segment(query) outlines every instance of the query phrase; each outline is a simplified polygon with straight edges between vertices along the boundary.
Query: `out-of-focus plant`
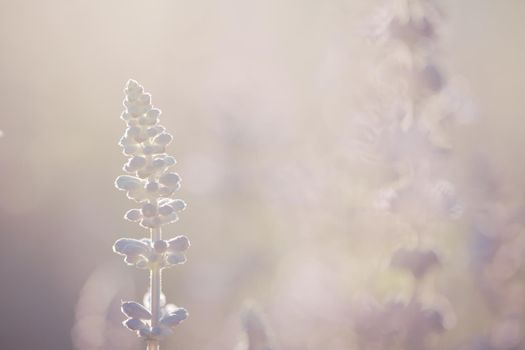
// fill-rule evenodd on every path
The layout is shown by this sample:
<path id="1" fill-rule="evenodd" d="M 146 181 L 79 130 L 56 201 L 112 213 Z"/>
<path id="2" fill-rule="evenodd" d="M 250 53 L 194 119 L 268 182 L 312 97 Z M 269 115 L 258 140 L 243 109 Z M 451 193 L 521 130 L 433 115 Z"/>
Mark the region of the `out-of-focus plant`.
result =
<path id="1" fill-rule="evenodd" d="M 239 343 L 236 349 L 239 350 L 272 350 L 271 342 L 266 323 L 258 309 L 252 305 L 245 308 L 241 314 L 241 320 L 243 331 L 244 331 L 243 338 Z"/>
<path id="2" fill-rule="evenodd" d="M 374 21 L 372 36 L 382 47 L 380 63 L 375 70 L 375 90 L 374 103 L 358 118 L 361 134 L 359 138 L 365 158 L 371 161 L 378 170 L 385 173 L 387 185 L 382 187 L 373 197 L 376 206 L 392 214 L 412 245 L 399 247 L 390 258 L 390 267 L 408 272 L 413 278 L 413 289 L 408 301 L 390 301 L 385 304 L 372 303 L 358 312 L 355 323 L 359 346 L 363 348 L 420 350 L 429 348 L 428 336 L 445 331 L 447 323 L 442 310 L 424 302 L 422 290 L 431 269 L 441 265 L 440 254 L 427 246 L 434 245 L 431 235 L 436 233 L 436 227 L 443 221 L 460 217 L 463 212 L 463 205 L 452 182 L 448 180 L 447 163 L 453 150 L 453 143 L 447 135 L 447 130 L 454 124 L 465 122 L 472 118 L 473 110 L 467 101 L 462 99 L 454 82 L 450 81 L 438 64 L 437 54 L 439 27 L 443 15 L 436 0 L 394 0 L 386 3 Z"/>
<path id="3" fill-rule="evenodd" d="M 159 341 L 171 333 L 173 328 L 188 317 L 187 311 L 170 304 L 166 305 L 162 291 L 161 270 L 186 262 L 185 253 L 190 244 L 187 236 L 178 236 L 166 241 L 162 237 L 161 226 L 178 221 L 178 212 L 182 211 L 186 205 L 184 201 L 174 198 L 174 194 L 180 187 L 180 176 L 168 169 L 176 162 L 174 158 L 166 154 L 166 148 L 173 138 L 159 123 L 160 110 L 152 107 L 150 94 L 144 93 L 143 87 L 133 80 L 129 80 L 125 89 L 126 97 L 124 101 L 125 110 L 121 117 L 127 124 L 126 132 L 119 142 L 125 155 L 131 157 L 122 169 L 131 175 L 121 175 L 114 181 L 117 188 L 126 192 L 129 198 L 139 203 L 140 208 L 130 210 L 124 215 L 127 220 L 140 223 L 142 227 L 150 231 L 150 237 L 141 239 L 123 238 L 116 241 L 112 250 L 125 257 L 126 264 L 150 271 L 150 290 L 145 298 L 145 305 L 132 301 L 122 302 L 122 311 L 128 318 L 123 324 L 146 340 L 148 350 L 158 350 Z"/>
<path id="4" fill-rule="evenodd" d="M 525 314 L 525 306 L 524 302 L 525 288 L 522 271 L 524 265 L 525 239 L 525 226 L 524 217 L 525 209 L 521 197 L 522 193 L 511 186 L 503 185 L 498 179 L 496 182 L 481 184 L 482 193 L 480 198 L 473 198 L 473 210 L 470 217 L 471 237 L 470 251 L 474 277 L 492 315 L 488 331 L 476 338 L 470 349 L 501 350 L 522 349 L 524 344 L 523 327 L 523 322 Z M 486 174 L 478 177 L 485 178 Z"/>

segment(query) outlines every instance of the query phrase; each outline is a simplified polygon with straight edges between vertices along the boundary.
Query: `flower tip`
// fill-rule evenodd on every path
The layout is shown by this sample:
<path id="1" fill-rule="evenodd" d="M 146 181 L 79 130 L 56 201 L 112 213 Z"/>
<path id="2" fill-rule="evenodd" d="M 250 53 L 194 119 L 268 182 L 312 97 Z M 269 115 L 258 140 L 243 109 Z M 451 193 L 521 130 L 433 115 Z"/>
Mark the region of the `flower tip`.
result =
<path id="1" fill-rule="evenodd" d="M 128 89 L 132 88 L 131 89 L 139 87 L 140 85 L 136 80 L 132 79 L 128 79 L 127 83 L 126 84 L 126 88 Z"/>

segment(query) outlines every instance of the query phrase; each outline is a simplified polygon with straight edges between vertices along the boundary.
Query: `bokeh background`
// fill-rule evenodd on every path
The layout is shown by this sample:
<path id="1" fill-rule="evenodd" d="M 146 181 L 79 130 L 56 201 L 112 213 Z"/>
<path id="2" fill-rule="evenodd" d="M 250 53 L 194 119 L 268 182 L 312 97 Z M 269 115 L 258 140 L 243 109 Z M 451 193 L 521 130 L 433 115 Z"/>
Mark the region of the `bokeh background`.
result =
<path id="1" fill-rule="evenodd" d="M 147 288 L 147 273 L 126 266 L 110 248 L 117 237 L 144 237 L 148 232 L 123 220 L 124 212 L 135 205 L 112 185 L 126 159 L 117 144 L 126 126 L 120 118 L 124 86 L 129 77 L 138 80 L 153 97 L 153 104 L 163 110 L 162 123 L 176 137 L 169 151 L 179 160 L 175 170 L 184 178 L 180 196 L 189 204 L 180 221 L 166 229 L 166 235 L 187 234 L 193 243 L 186 264 L 165 272 L 164 289 L 169 301 L 188 308 L 190 317 L 163 346 L 167 349 L 239 349 L 244 333 L 240 316 L 247 304 L 256 305 L 265 320 L 273 349 L 357 349 L 356 316 L 363 300 L 378 300 L 407 295 L 412 281 L 387 267 L 392 250 L 404 240 L 396 221 L 368 207 L 377 179 L 377 169 L 364 165 L 355 151 L 353 118 L 363 105 L 363 96 L 374 92 L 367 83 L 377 64 L 377 52 L 366 37 L 366 21 L 382 2 L 367 0 L 300 1 L 296 0 L 102 1 L 0 1 L 0 131 L 0 295 L 0 348 L 5 349 L 142 349 L 141 341 L 121 326 L 120 299 L 140 299 Z M 478 112 L 475 119 L 450 131 L 454 146 L 451 168 L 467 210 L 481 201 L 478 189 L 490 182 L 488 215 L 512 216 L 512 229 L 521 234 L 522 212 L 507 214 L 523 204 L 525 147 L 523 136 L 525 103 L 522 85 L 525 80 L 525 2 L 518 0 L 442 0 L 444 16 L 439 54 L 441 66 L 451 75 L 463 78 Z M 448 329 L 429 343 L 432 349 L 491 349 L 477 344 L 489 334 L 499 316 L 480 286 L 472 261 L 493 241 L 472 242 L 471 216 L 465 215 L 451 224 L 441 223 L 433 240 L 442 257 L 441 267 L 432 278 L 433 302 L 441 305 Z M 512 244 L 514 249 L 494 276 L 513 271 L 515 305 L 525 302 L 520 269 L 525 245 Z M 520 327 L 497 333 L 503 339 L 521 337 Z M 499 341 L 497 349 L 518 349 L 520 345 Z M 496 231 L 507 222 L 497 219 Z"/>

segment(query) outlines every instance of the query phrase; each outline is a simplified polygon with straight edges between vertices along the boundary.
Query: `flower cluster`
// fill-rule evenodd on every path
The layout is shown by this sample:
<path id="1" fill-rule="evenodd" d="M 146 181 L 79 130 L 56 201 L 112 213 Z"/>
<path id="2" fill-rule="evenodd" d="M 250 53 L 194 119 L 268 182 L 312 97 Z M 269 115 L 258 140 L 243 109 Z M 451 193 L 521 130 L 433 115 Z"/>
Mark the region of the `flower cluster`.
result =
<path id="1" fill-rule="evenodd" d="M 125 256 L 125 261 L 128 265 L 132 265 L 142 269 L 147 269 L 151 268 L 153 264 L 158 264 L 161 268 L 170 267 L 175 265 L 184 263 L 186 259 L 184 252 L 189 248 L 190 244 L 187 236 L 178 236 L 169 240 L 158 240 L 152 243 L 150 239 L 145 238 L 140 240 L 125 238 L 117 240 L 114 245 L 114 251 L 119 254 Z"/>
<path id="2" fill-rule="evenodd" d="M 161 317 L 159 326 L 151 327 L 146 323 L 152 319 L 152 314 L 142 305 L 136 302 L 130 301 L 122 302 L 121 308 L 122 312 L 129 318 L 122 323 L 129 329 L 137 332 L 142 337 L 161 339 L 165 336 L 171 334 L 173 328 L 187 318 L 188 315 L 186 310 L 182 308 L 175 308 L 165 313 Z"/>
<path id="3" fill-rule="evenodd" d="M 172 197 L 180 187 L 181 178 L 178 174 L 169 170 L 176 162 L 174 158 L 166 154 L 166 148 L 174 139 L 159 123 L 160 110 L 152 107 L 151 98 L 136 81 L 129 80 L 125 89 L 126 97 L 124 101 L 125 110 L 120 117 L 127 123 L 126 133 L 119 142 L 124 154 L 130 157 L 122 169 L 129 174 L 120 176 L 115 180 L 115 185 L 118 189 L 126 192 L 127 197 L 137 202 L 140 206 L 126 212 L 125 219 L 134 222 L 138 222 L 141 226 L 150 230 L 150 238 L 137 239 L 121 238 L 114 243 L 113 250 L 124 257 L 126 264 L 151 271 L 151 303 L 145 306 L 133 301 L 122 302 L 122 312 L 129 318 L 124 321 L 124 325 L 148 341 L 148 348 L 156 349 L 159 340 L 171 333 L 173 327 L 177 325 L 188 317 L 187 311 L 182 308 L 162 305 L 161 280 L 160 276 L 163 269 L 186 262 L 185 251 L 191 246 L 188 237 L 181 235 L 165 241 L 161 236 L 161 226 L 178 221 L 178 213 L 186 208 L 184 201 Z"/>

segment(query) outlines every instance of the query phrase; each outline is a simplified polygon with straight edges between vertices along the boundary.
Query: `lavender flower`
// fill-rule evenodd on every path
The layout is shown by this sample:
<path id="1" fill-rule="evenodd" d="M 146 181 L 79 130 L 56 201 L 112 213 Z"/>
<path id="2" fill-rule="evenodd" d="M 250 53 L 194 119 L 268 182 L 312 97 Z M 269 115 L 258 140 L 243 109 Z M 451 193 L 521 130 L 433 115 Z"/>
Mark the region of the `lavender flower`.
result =
<path id="1" fill-rule="evenodd" d="M 454 143 L 447 134 L 449 126 L 471 119 L 464 115 L 468 109 L 457 98 L 457 88 L 453 79 L 448 78 L 438 63 L 437 49 L 439 29 L 442 13 L 436 0 L 389 0 L 382 8 L 372 25 L 371 36 L 381 47 L 381 60 L 375 72 L 376 103 L 380 108 L 371 107 L 367 113 L 363 113 L 357 122 L 360 130 L 359 145 L 363 148 L 365 159 L 371 160 L 386 170 L 390 178 L 386 185 L 381 186 L 374 197 L 376 206 L 389 212 L 408 229 L 417 244 L 412 248 L 403 247 L 394 252 L 391 258 L 391 266 L 407 272 L 414 277 L 414 287 L 409 303 L 392 302 L 375 309 L 370 317 L 383 325 L 380 335 L 380 348 L 389 348 L 392 343 L 401 342 L 403 349 L 427 349 L 426 336 L 446 329 L 442 313 L 424 304 L 420 293 L 424 279 L 434 267 L 441 265 L 438 252 L 423 247 L 423 242 L 431 240 L 429 234 L 440 221 L 459 218 L 464 213 L 464 207 L 456 188 L 448 178 L 446 163 L 453 151 Z M 366 348 L 369 344 L 363 342 L 362 347 Z M 367 339 L 358 333 L 358 338 Z M 377 343 L 377 338 L 370 341 Z"/>
<path id="2" fill-rule="evenodd" d="M 123 324 L 148 342 L 148 350 L 158 350 L 159 341 L 171 333 L 173 328 L 188 317 L 187 310 L 171 305 L 169 309 L 163 306 L 161 287 L 161 270 L 186 262 L 185 252 L 190 246 L 187 236 L 178 236 L 169 240 L 162 239 L 161 226 L 178 221 L 178 213 L 185 209 L 186 205 L 182 200 L 174 198 L 174 194 L 180 187 L 180 176 L 168 169 L 176 163 L 174 158 L 166 154 L 166 148 L 171 142 L 173 138 L 159 123 L 160 110 L 153 108 L 151 104 L 151 96 L 143 91 L 143 87 L 133 80 L 129 80 L 125 89 L 126 97 L 124 101 L 125 110 L 120 117 L 127 123 L 126 132 L 119 142 L 124 154 L 130 157 L 122 169 L 130 175 L 119 176 L 115 182 L 115 186 L 126 193 L 128 197 L 138 203 L 140 207 L 126 211 L 125 218 L 130 221 L 137 222 L 144 228 L 149 229 L 151 237 L 141 239 L 121 238 L 114 243 L 113 250 L 124 257 L 126 264 L 149 270 L 151 278 L 149 304 L 145 305 L 132 301 L 122 302 L 122 311 L 128 318 Z"/>

